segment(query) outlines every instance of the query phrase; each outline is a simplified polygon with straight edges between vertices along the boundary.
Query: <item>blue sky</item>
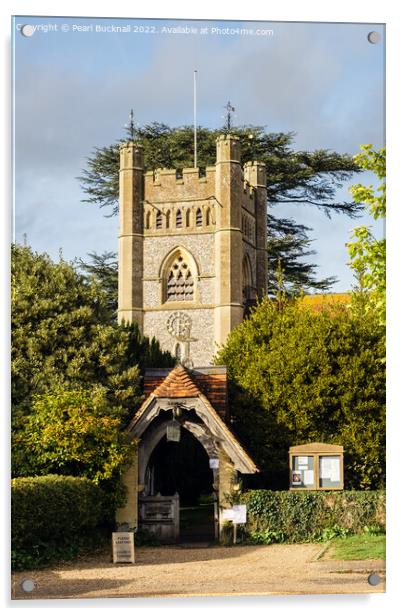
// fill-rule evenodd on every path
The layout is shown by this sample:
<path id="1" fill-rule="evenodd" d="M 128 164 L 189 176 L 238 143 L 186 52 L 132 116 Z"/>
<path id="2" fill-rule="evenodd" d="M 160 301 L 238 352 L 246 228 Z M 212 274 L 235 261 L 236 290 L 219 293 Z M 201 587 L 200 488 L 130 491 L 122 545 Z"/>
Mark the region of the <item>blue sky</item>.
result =
<path id="1" fill-rule="evenodd" d="M 94 147 L 108 145 L 123 136 L 123 127 L 132 106 L 139 124 L 157 121 L 175 126 L 192 123 L 192 103 L 193 69 L 198 69 L 198 121 L 204 126 L 215 128 L 222 124 L 223 106 L 229 98 L 236 107 L 235 124 L 264 124 L 269 131 L 296 131 L 295 147 L 309 150 L 324 148 L 355 154 L 361 143 L 372 143 L 377 147 L 384 144 L 384 30 L 382 25 L 257 22 L 221 22 L 203 21 L 16 17 L 14 25 L 15 239 L 22 242 L 24 233 L 35 250 L 45 251 L 57 259 L 61 247 L 65 259 L 84 257 L 90 251 L 117 250 L 117 218 L 105 218 L 101 209 L 80 202 L 84 196 L 76 179 Z M 273 208 L 273 215 L 290 217 L 311 227 L 320 276 L 336 275 L 340 280 L 333 290 L 342 291 L 350 288 L 353 278 L 347 265 L 348 257 L 345 246 L 354 225 L 373 222 L 364 218 L 355 221 L 336 215 L 329 220 L 313 207 L 287 204 Z M 273 36 L 161 34 L 163 25 L 171 26 L 273 29 Z M 109 25 L 154 26 L 158 34 L 74 32 L 72 26 Z M 57 31 L 44 32 L 39 29 L 30 37 L 21 36 L 17 24 L 57 25 Z M 368 43 L 367 35 L 372 29 L 381 33 L 381 41 L 375 45 Z M 349 200 L 346 186 L 339 191 L 339 199 Z M 358 178 L 365 183 L 374 180 L 365 174 Z M 380 235 L 383 229 L 377 224 L 375 231 Z M 69 32 L 62 32 L 62 24 L 69 27 Z"/>

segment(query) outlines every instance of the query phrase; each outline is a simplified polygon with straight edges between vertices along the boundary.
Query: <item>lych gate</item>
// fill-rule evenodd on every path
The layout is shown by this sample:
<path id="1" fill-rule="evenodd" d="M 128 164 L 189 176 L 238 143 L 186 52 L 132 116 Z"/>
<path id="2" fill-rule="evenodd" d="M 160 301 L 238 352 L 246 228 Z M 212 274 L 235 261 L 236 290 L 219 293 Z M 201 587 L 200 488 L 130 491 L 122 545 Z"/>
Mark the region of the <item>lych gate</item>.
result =
<path id="1" fill-rule="evenodd" d="M 238 482 L 238 473 L 255 473 L 257 468 L 225 422 L 227 409 L 226 400 L 226 368 L 214 367 L 189 371 L 181 365 L 173 369 L 149 371 L 145 379 L 147 397 L 129 425 L 127 430 L 131 437 L 138 440 L 136 460 L 125 476 L 128 498 L 126 506 L 118 511 L 117 521 L 120 527 L 131 528 L 146 528 L 164 542 L 178 541 L 180 537 L 180 502 L 186 493 L 186 487 L 178 481 L 181 470 L 177 467 L 176 476 L 170 482 L 155 478 L 155 466 L 150 463 L 158 449 L 162 447 L 162 466 L 169 463 L 168 443 L 179 443 L 183 437 L 195 452 L 198 442 L 204 451 L 208 470 L 211 475 L 211 505 L 213 509 L 212 538 L 218 539 L 221 525 L 220 510 L 225 504 L 225 496 L 231 492 Z M 160 494 L 160 485 L 165 485 L 165 491 L 173 493 Z M 194 483 L 200 480 L 197 472 Z M 200 455 L 200 464 L 205 464 Z"/>

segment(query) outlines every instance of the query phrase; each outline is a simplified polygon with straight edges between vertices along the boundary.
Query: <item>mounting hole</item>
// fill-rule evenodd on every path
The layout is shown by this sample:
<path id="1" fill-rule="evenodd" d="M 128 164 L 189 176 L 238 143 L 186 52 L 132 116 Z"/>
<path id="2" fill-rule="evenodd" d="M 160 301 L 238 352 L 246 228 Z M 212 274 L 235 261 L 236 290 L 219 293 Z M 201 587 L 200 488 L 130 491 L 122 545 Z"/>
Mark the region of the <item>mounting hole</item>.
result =
<path id="1" fill-rule="evenodd" d="M 27 24 L 22 26 L 20 31 L 22 35 L 26 37 L 30 37 L 34 34 L 35 30 L 34 26 L 32 25 Z"/>
<path id="2" fill-rule="evenodd" d="M 29 593 L 33 591 L 35 588 L 35 584 L 32 580 L 28 579 L 26 579 L 22 581 L 21 586 L 22 590 Z"/>
<path id="3" fill-rule="evenodd" d="M 372 44 L 375 44 L 379 42 L 380 40 L 380 33 L 376 31 L 371 31 L 367 36 L 368 41 Z"/>
<path id="4" fill-rule="evenodd" d="M 381 579 L 379 575 L 375 573 L 373 573 L 368 576 L 368 582 L 371 586 L 375 586 L 379 584 L 381 581 Z"/>

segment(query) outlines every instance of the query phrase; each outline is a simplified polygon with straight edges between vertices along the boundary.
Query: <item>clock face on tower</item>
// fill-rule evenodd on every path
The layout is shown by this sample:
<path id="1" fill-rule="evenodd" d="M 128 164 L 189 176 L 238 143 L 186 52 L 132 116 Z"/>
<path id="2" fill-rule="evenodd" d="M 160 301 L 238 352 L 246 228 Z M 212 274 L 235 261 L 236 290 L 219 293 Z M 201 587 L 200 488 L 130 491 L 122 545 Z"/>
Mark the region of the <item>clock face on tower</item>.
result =
<path id="1" fill-rule="evenodd" d="M 166 324 L 167 329 L 170 334 L 177 340 L 182 342 L 190 340 L 190 335 L 192 323 L 191 317 L 182 312 L 173 312 L 169 317 Z"/>

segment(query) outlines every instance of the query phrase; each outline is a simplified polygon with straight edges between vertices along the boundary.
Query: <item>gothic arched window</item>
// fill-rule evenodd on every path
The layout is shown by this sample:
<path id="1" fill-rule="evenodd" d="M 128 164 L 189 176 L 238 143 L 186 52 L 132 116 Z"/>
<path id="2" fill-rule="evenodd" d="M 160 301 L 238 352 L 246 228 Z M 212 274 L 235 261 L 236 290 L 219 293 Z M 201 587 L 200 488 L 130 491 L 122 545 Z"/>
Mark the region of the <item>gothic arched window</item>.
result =
<path id="1" fill-rule="evenodd" d="M 156 229 L 161 229 L 162 227 L 162 214 L 160 210 L 159 209 L 156 215 Z"/>
<path id="2" fill-rule="evenodd" d="M 182 254 L 178 254 L 172 263 L 167 273 L 166 290 L 166 301 L 192 301 L 194 298 L 194 279 L 189 264 L 185 259 Z"/>
<path id="3" fill-rule="evenodd" d="M 145 224 L 145 228 L 148 229 L 150 229 L 151 223 L 151 213 L 149 210 L 146 214 Z"/>
<path id="4" fill-rule="evenodd" d="M 211 223 L 211 212 L 210 208 L 207 208 L 206 213 L 206 226 L 209 226 Z"/>
<path id="5" fill-rule="evenodd" d="M 249 257 L 246 253 L 243 258 L 242 269 L 242 278 L 243 298 L 243 302 L 245 306 L 255 298 L 255 290 L 253 282 L 253 278 L 252 269 Z"/>
<path id="6" fill-rule="evenodd" d="M 200 208 L 198 208 L 196 212 L 196 226 L 198 227 L 202 226 L 202 212 Z"/>
<path id="7" fill-rule="evenodd" d="M 189 227 L 190 226 L 190 222 L 191 218 L 190 219 L 191 213 L 190 209 L 187 209 L 186 214 L 186 227 Z"/>
<path id="8" fill-rule="evenodd" d="M 181 228 L 182 226 L 182 215 L 181 210 L 177 210 L 176 215 L 176 228 Z"/>
<path id="9" fill-rule="evenodd" d="M 169 210 L 168 210 L 166 214 L 166 228 L 170 228 L 170 222 L 171 214 Z"/>

